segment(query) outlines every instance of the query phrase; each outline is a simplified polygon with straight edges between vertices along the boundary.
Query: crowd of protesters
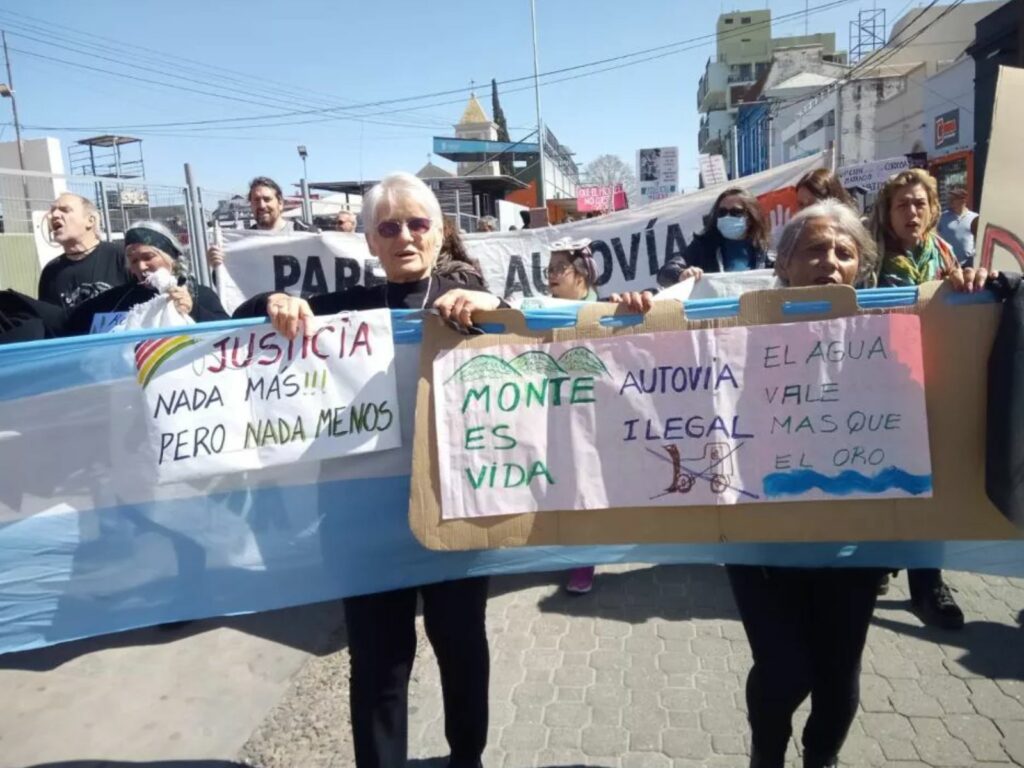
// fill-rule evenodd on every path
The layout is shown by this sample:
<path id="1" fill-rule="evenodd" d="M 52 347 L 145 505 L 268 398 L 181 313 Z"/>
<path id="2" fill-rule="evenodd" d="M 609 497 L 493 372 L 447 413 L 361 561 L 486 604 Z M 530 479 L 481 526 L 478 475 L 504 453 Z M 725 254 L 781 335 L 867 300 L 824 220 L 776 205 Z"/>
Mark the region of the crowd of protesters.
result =
<path id="1" fill-rule="evenodd" d="M 973 265 L 976 215 L 967 209 L 964 189 L 952 189 L 949 210 L 942 212 L 935 180 L 924 171 L 910 170 L 891 177 L 880 192 L 870 219 L 865 219 L 833 173 L 821 168 L 805 176 L 796 187 L 798 210 L 782 231 L 773 250 L 768 222 L 756 198 L 740 186 L 723 190 L 684 252 L 661 267 L 656 280 L 663 287 L 707 274 L 773 267 L 781 287 L 832 284 L 860 287 L 916 285 L 946 279 L 957 291 L 983 290 L 990 275 Z M 752 737 L 751 767 L 783 767 L 795 710 L 809 696 L 812 708 L 802 735 L 805 767 L 834 766 L 858 707 L 861 658 L 877 596 L 887 588 L 888 569 L 727 566 L 728 578 L 754 658 L 745 689 Z M 426 631 L 440 667 L 450 767 L 479 767 L 487 739 L 489 655 L 486 627 L 487 577 L 474 577 L 344 599 L 351 663 L 351 722 L 357 766 L 397 768 L 406 764 L 408 686 L 416 648 L 416 601 L 421 598 Z M 145 221 L 130 226 L 121 244 L 101 239 L 98 212 L 89 199 L 68 193 L 55 200 L 47 217 L 52 238 L 64 251 L 41 271 L 37 299 L 6 290 L 0 297 L 0 342 L 90 333 L 98 317 L 125 312 L 161 296 L 182 315 L 198 322 L 228 318 L 216 293 L 191 278 L 184 245 L 161 223 Z M 476 313 L 507 305 L 489 291 L 479 265 L 467 252 L 457 227 L 444 215 L 433 192 L 413 175 L 395 172 L 366 193 L 360 214 L 341 210 L 333 228 L 351 234 L 361 222 L 370 253 L 378 259 L 385 278 L 376 284 L 303 298 L 273 291 L 248 299 L 234 317 L 267 317 L 280 334 L 293 339 L 313 315 L 376 308 L 436 309 L 445 320 L 469 329 Z M 587 240 L 558 240 L 551 245 L 545 276 L 551 297 L 582 302 L 598 301 L 596 266 Z M 937 569 L 909 571 L 912 605 L 925 623 L 949 629 L 962 627 L 965 618 Z M 285 233 L 310 230 L 301 220 L 284 217 L 283 191 L 271 178 L 256 177 L 248 189 L 255 230 Z M 652 295 L 646 291 L 607 297 L 639 313 L 652 307 Z M 594 583 L 593 567 L 572 571 L 566 589 L 579 595 L 590 591 Z M 214 269 L 231 257 L 216 243 L 204 256 Z M 486 219 L 481 228 L 493 232 L 498 223 Z"/>

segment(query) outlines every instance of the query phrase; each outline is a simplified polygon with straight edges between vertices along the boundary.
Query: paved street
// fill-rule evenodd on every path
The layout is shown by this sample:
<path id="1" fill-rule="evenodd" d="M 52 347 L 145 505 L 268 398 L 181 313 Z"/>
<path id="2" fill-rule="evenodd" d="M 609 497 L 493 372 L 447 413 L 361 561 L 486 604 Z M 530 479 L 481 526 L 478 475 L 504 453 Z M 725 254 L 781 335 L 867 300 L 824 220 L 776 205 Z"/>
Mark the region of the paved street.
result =
<path id="1" fill-rule="evenodd" d="M 484 759 L 487 767 L 600 765 L 627 768 L 745 767 L 748 743 L 742 687 L 751 658 L 722 569 L 708 566 L 623 566 L 601 568 L 592 594 L 574 598 L 561 591 L 562 574 L 539 574 L 493 579 L 489 615 L 492 658 L 490 745 Z M 339 604 L 333 603 L 251 617 L 197 623 L 171 632 L 152 630 L 31 653 L 0 657 L 0 766 L 59 765 L 76 768 L 137 762 L 195 768 L 241 764 L 272 768 L 352 765 L 347 706 L 347 657 Z M 969 621 L 963 632 L 930 631 L 909 611 L 904 576 L 880 602 L 865 653 L 861 709 L 841 758 L 845 766 L 1024 766 L 1024 581 L 967 574 L 948 574 Z M 411 690 L 410 756 L 422 768 L 441 768 L 446 754 L 438 673 L 420 627 L 421 642 Z M 789 751 L 793 766 L 799 765 L 796 742 Z M 798 735 L 806 705 L 795 722 Z"/>

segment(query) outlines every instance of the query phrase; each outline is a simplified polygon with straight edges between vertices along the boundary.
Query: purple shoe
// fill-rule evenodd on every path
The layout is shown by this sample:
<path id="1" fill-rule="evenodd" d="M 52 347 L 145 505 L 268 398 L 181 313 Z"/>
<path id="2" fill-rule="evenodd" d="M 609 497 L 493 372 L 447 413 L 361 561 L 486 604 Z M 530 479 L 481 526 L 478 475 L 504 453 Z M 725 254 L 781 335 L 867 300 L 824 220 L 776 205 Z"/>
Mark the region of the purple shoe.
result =
<path id="1" fill-rule="evenodd" d="M 573 594 L 585 594 L 590 592 L 592 588 L 594 579 L 595 568 L 591 566 L 574 569 L 571 571 L 569 580 L 566 586 L 566 591 Z"/>

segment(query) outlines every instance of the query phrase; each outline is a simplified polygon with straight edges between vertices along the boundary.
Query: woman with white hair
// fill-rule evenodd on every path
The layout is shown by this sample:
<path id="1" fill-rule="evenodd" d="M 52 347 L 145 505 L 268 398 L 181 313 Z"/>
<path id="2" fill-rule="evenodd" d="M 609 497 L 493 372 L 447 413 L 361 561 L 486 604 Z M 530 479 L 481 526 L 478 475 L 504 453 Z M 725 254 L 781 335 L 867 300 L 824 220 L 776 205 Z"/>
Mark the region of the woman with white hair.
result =
<path id="1" fill-rule="evenodd" d="M 408 685 L 417 646 L 415 623 L 418 596 L 422 596 L 424 623 L 440 667 L 445 716 L 445 734 L 452 752 L 448 764 L 451 768 L 479 767 L 486 742 L 488 719 L 489 650 L 484 624 L 489 581 L 482 576 L 346 598 L 344 602 L 351 666 L 350 704 L 355 757 L 358 768 L 404 768 L 407 756 Z M 384 178 L 364 196 L 362 212 L 369 251 L 380 260 L 388 281 L 374 286 L 356 286 L 346 290 L 302 299 L 278 293 L 252 298 L 236 311 L 235 316 L 267 315 L 279 333 L 293 339 L 314 315 L 380 308 L 407 309 L 436 308 L 444 318 L 469 328 L 474 311 L 499 308 L 501 301 L 488 293 L 466 289 L 456 279 L 438 274 L 435 269 L 442 242 L 443 215 L 435 195 L 421 180 L 407 173 L 394 173 Z"/>
<path id="2" fill-rule="evenodd" d="M 175 284 L 163 291 L 182 315 L 188 315 L 198 323 L 229 319 L 215 291 L 191 281 L 184 256 L 185 249 L 175 235 L 164 225 L 155 221 L 142 221 L 134 224 L 126 231 L 124 239 L 127 270 L 134 279 L 129 283 L 112 288 L 77 306 L 70 314 L 65 331 L 69 335 L 89 334 L 98 315 L 107 315 L 113 318 L 120 314 L 125 314 L 135 306 L 150 301 L 161 293 L 150 278 L 159 270 L 164 270 L 175 279 Z"/>

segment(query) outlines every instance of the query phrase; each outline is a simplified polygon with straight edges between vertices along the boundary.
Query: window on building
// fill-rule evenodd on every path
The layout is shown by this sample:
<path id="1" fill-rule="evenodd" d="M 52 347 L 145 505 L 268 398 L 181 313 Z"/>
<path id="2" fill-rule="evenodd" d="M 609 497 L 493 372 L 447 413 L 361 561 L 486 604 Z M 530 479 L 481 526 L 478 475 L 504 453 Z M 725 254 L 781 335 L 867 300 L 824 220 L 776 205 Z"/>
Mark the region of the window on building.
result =
<path id="1" fill-rule="evenodd" d="M 756 64 L 755 71 L 755 79 L 759 79 L 767 71 L 769 64 L 766 62 L 761 62 Z"/>
<path id="2" fill-rule="evenodd" d="M 854 100 L 858 102 L 861 98 L 861 84 L 857 84 L 854 90 Z"/>
<path id="3" fill-rule="evenodd" d="M 746 81 L 752 79 L 752 64 L 741 64 L 739 74 L 741 80 Z"/>
<path id="4" fill-rule="evenodd" d="M 729 25 L 733 24 L 733 18 L 727 18 L 723 21 L 725 25 Z"/>
<path id="5" fill-rule="evenodd" d="M 741 20 L 741 24 L 750 24 L 751 22 L 751 17 L 742 17 Z"/>
<path id="6" fill-rule="evenodd" d="M 742 38 L 741 41 L 741 43 L 747 43 L 751 42 L 751 39 L 749 38 Z"/>
<path id="7" fill-rule="evenodd" d="M 880 79 L 876 81 L 876 99 L 880 101 L 884 98 L 884 81 Z"/>

